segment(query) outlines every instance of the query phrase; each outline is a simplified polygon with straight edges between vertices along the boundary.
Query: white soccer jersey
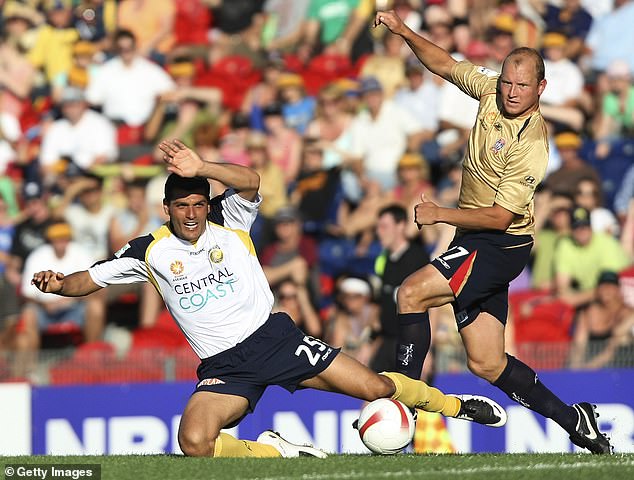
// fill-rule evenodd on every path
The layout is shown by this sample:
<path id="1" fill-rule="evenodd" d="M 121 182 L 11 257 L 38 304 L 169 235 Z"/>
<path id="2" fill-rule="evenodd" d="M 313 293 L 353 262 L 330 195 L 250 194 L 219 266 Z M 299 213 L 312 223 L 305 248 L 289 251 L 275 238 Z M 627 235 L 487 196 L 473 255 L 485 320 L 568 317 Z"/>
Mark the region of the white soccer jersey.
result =
<path id="1" fill-rule="evenodd" d="M 273 295 L 256 255 L 255 249 L 248 232 L 256 217 L 261 200 L 260 195 L 254 203 L 244 199 L 231 189 L 211 200 L 211 210 L 205 231 L 195 244 L 176 237 L 166 224 L 151 234 L 134 239 L 115 254 L 115 258 L 95 265 L 88 270 L 94 282 L 103 287 L 107 285 L 151 281 L 162 296 L 170 312 L 199 358 L 207 358 L 234 346 L 248 337 L 268 319 L 273 303 Z"/>

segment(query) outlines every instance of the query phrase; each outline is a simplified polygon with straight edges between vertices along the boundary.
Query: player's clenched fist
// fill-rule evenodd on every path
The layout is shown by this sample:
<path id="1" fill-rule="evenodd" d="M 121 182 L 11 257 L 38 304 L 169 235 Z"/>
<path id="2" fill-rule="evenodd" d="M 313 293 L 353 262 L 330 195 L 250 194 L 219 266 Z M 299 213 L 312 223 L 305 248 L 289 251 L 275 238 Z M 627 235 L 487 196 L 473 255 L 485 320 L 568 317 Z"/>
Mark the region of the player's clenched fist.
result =
<path id="1" fill-rule="evenodd" d="M 59 272 L 54 272 L 50 270 L 35 273 L 30 283 L 34 285 L 40 290 L 45 293 L 59 293 L 63 287 L 65 275 Z"/>
<path id="2" fill-rule="evenodd" d="M 428 200 L 423 193 L 421 197 L 421 202 L 415 206 L 415 222 L 419 229 L 424 225 L 432 225 L 438 222 L 438 211 L 439 207 L 433 202 Z"/>
<path id="3" fill-rule="evenodd" d="M 392 33 L 399 35 L 407 28 L 402 20 L 393 10 L 385 12 L 377 12 L 375 18 L 374 22 L 374 26 L 376 27 L 382 24 L 386 26 Z"/>

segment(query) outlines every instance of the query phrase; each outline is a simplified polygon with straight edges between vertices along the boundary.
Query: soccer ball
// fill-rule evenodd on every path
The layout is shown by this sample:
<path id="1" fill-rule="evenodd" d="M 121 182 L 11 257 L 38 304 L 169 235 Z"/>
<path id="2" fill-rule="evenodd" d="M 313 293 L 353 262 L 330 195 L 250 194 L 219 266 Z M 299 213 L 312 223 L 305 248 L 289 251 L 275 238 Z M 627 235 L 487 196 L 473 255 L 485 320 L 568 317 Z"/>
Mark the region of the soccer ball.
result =
<path id="1" fill-rule="evenodd" d="M 365 446 L 374 453 L 386 455 L 396 454 L 402 450 L 412 441 L 415 431 L 415 421 L 410 409 L 398 400 L 383 398 L 371 402 L 361 410 L 357 426 L 361 439 Z"/>

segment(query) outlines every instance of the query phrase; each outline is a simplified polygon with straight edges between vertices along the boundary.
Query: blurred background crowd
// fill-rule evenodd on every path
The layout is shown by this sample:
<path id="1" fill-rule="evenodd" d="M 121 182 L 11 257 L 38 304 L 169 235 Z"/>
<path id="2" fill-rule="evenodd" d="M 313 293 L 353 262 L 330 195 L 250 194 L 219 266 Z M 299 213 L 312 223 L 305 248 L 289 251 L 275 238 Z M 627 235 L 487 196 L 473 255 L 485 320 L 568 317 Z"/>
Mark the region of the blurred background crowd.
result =
<path id="1" fill-rule="evenodd" d="M 331 342 L 377 370 L 391 369 L 396 333 L 395 290 L 403 278 L 443 251 L 453 235 L 452 227 L 437 225 L 416 229 L 412 210 L 422 194 L 443 206 L 456 206 L 461 178 L 461 162 L 470 128 L 477 120 L 477 102 L 425 69 L 401 40 L 383 28 L 372 28 L 375 10 L 394 9 L 409 26 L 460 58 L 499 72 L 503 58 L 516 46 L 532 46 L 545 56 L 547 86 L 540 107 L 549 127 L 550 161 L 547 177 L 536 193 L 537 234 L 531 266 L 512 284 L 509 349 L 540 368 L 596 368 L 634 364 L 634 0 L 0 0 L 0 378 L 56 383 L 193 378 L 195 361 L 151 285 L 112 287 L 81 300 L 40 294 L 29 282 L 34 272 L 44 268 L 69 273 L 111 256 L 131 238 L 151 232 L 166 221 L 162 207 L 164 171 L 156 145 L 164 138 L 180 138 L 207 160 L 251 166 L 260 173 L 263 204 L 251 234 L 276 298 L 275 309 L 288 311 L 307 333 Z M 451 307 L 433 310 L 434 345 L 427 373 L 465 368 Z M 89 362 L 96 354 L 108 359 L 101 369 Z M 213 194 L 220 194 L 225 186 L 212 181 Z"/>

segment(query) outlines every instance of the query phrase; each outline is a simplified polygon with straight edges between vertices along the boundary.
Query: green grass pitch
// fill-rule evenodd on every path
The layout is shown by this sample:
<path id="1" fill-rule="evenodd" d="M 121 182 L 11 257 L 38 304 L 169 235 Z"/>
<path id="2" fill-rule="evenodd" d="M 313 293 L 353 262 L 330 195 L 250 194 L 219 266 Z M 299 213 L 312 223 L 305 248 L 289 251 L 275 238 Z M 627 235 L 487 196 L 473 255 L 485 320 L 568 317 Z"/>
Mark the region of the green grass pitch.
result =
<path id="1" fill-rule="evenodd" d="M 187 458 L 173 455 L 56 457 L 52 456 L 0 457 L 3 465 L 12 464 L 40 465 L 45 464 L 101 464 L 101 479 L 125 480 L 200 479 L 210 480 L 214 479 L 309 480 L 423 479 L 496 480 L 567 480 L 634 480 L 634 454 L 619 454 L 612 456 L 595 456 L 587 454 L 513 454 L 419 455 L 403 454 L 394 456 L 347 455 L 332 455 L 324 460 L 309 458 L 287 459 L 219 459 Z"/>

